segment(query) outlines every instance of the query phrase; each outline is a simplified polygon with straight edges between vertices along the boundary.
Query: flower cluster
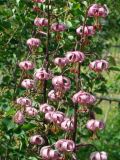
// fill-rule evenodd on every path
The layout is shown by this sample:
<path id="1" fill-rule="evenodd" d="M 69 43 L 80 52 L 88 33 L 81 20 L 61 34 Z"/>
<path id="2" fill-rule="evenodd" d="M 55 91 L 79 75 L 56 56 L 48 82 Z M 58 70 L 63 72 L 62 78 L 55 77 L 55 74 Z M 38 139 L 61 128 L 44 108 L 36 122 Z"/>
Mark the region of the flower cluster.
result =
<path id="1" fill-rule="evenodd" d="M 45 119 L 48 120 L 48 121 L 53 123 L 59 126 L 62 130 L 70 132 L 74 130 L 74 120 L 75 119 L 66 117 L 64 113 L 59 111 L 55 111 L 55 108 L 52 106 L 46 103 L 45 104 L 41 104 L 39 108 L 40 112 L 45 113 Z"/>
<path id="2" fill-rule="evenodd" d="M 77 117 L 73 116 L 69 117 L 62 112 L 57 110 L 51 105 L 50 105 L 45 101 L 43 104 L 39 105 L 39 111 L 34 107 L 32 106 L 32 102 L 29 98 L 25 97 L 21 97 L 16 100 L 17 105 L 23 106 L 21 110 L 17 111 L 13 118 L 15 123 L 20 125 L 25 122 L 25 116 L 36 117 L 40 111 L 41 112 L 44 113 L 45 121 L 57 126 L 63 130 L 71 133 L 75 131 L 75 118 Z M 52 83 L 53 89 L 47 92 L 49 97 L 51 101 L 61 100 L 67 91 L 71 92 L 70 91 L 71 87 L 71 82 L 70 78 L 63 75 L 63 73 L 60 75 L 53 75 L 51 71 L 50 71 L 48 67 L 43 67 L 35 70 L 33 75 L 33 79 L 22 79 L 21 86 L 27 90 L 34 89 L 37 81 L 44 82 L 43 84 L 52 78 Z M 76 148 L 76 142 L 75 142 L 69 138 L 67 139 L 62 139 L 58 140 L 55 144 L 55 150 L 50 146 L 43 146 L 40 151 L 40 155 L 43 159 L 48 160 L 52 160 L 52 159 L 56 160 L 60 159 L 65 152 L 73 153 Z M 81 65 L 85 60 L 85 55 L 82 51 L 76 50 L 66 52 L 64 57 L 56 57 L 53 62 L 57 66 L 62 68 L 68 65 Z M 84 106 L 89 106 L 93 105 L 96 101 L 96 97 L 90 93 L 82 90 L 82 88 L 79 92 L 77 87 L 76 92 L 72 98 L 73 103 L 79 107 L 77 104 Z M 41 18 L 37 17 L 34 21 L 34 25 L 40 28 L 49 27 L 51 32 L 64 32 L 67 28 L 66 24 L 55 22 L 57 23 L 49 24 L 49 19 L 43 17 Z M 90 6 L 87 13 L 89 17 L 106 17 L 108 13 L 107 7 L 96 4 L 92 4 L 94 5 Z M 94 25 L 87 25 L 85 24 L 76 29 L 76 34 L 82 37 L 87 38 L 88 36 L 92 36 L 96 33 L 96 29 Z M 89 64 L 89 68 L 95 72 L 101 72 L 108 69 L 108 62 L 105 60 L 95 60 Z M 103 129 L 105 126 L 103 122 L 95 119 L 90 119 L 86 125 L 87 129 L 95 133 L 99 130 Z M 31 38 L 27 40 L 27 44 L 31 52 L 37 49 L 41 44 L 41 40 L 37 38 Z M 45 140 L 40 134 L 36 134 L 30 137 L 30 143 L 34 145 L 45 145 Z M 24 71 L 33 70 L 36 65 L 31 61 L 26 60 L 19 63 L 20 69 Z M 107 160 L 107 156 L 106 152 L 93 152 L 90 157 L 91 160 Z M 34 2 L 40 3 L 44 3 L 46 0 L 34 0 Z M 42 30 L 41 33 L 45 33 Z M 47 57 L 47 61 L 49 61 L 48 59 Z"/>

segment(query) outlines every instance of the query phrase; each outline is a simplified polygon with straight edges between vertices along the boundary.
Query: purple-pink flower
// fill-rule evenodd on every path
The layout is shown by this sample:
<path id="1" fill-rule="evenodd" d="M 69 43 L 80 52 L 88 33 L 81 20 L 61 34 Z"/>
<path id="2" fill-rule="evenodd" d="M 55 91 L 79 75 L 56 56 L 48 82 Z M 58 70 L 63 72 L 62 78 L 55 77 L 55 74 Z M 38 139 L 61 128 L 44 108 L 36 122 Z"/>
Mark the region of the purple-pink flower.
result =
<path id="1" fill-rule="evenodd" d="M 38 48 L 41 43 L 41 41 L 37 38 L 31 38 L 27 40 L 27 45 L 31 48 Z"/>
<path id="2" fill-rule="evenodd" d="M 88 121 L 86 125 L 86 127 L 90 130 L 94 132 L 98 130 L 102 130 L 105 126 L 105 124 L 101 121 L 94 119 L 92 119 Z"/>
<path id="3" fill-rule="evenodd" d="M 66 66 L 68 63 L 69 62 L 67 58 L 66 57 L 60 58 L 62 57 L 57 57 L 56 59 L 55 57 L 54 64 L 62 68 Z"/>
<path id="4" fill-rule="evenodd" d="M 64 118 L 64 120 L 61 124 L 61 130 L 62 128 L 65 132 L 66 131 L 70 132 L 74 130 L 74 119 L 66 118 Z"/>
<path id="5" fill-rule="evenodd" d="M 35 136 L 31 136 L 30 139 L 30 143 L 36 145 L 40 145 L 44 144 L 45 141 L 44 140 L 40 135 L 33 135 Z"/>
<path id="6" fill-rule="evenodd" d="M 62 32 L 66 30 L 67 28 L 67 26 L 65 24 L 61 23 L 53 23 L 51 27 L 51 31 L 52 30 L 56 32 Z"/>
<path id="7" fill-rule="evenodd" d="M 78 104 L 89 106 L 87 105 L 92 105 L 96 100 L 95 96 L 94 96 L 87 92 L 83 91 L 79 91 L 78 93 L 74 94 L 73 98 L 72 96 L 72 101 L 75 103 L 80 103 Z"/>
<path id="8" fill-rule="evenodd" d="M 107 61 L 103 60 L 96 60 L 94 61 L 89 64 L 89 68 L 96 72 L 101 72 L 108 69 L 108 65 L 109 66 Z"/>
<path id="9" fill-rule="evenodd" d="M 90 160 L 107 160 L 108 158 L 108 157 L 107 153 L 103 151 L 99 152 L 98 151 L 96 152 L 91 153 L 90 158 Z"/>
<path id="10" fill-rule="evenodd" d="M 65 139 L 60 139 L 62 140 L 58 140 L 55 144 L 56 149 L 58 149 L 58 151 L 63 152 L 73 152 L 75 148 L 75 144 L 74 141 Z"/>
<path id="11" fill-rule="evenodd" d="M 91 6 L 88 11 L 88 16 L 91 17 L 106 17 L 107 16 L 109 12 L 107 7 L 105 5 L 103 6 L 98 4 L 95 4 L 91 5 Z"/>
<path id="12" fill-rule="evenodd" d="M 21 86 L 27 89 L 31 89 L 34 88 L 34 80 L 30 79 L 25 79 L 21 82 Z"/>
<path id="13" fill-rule="evenodd" d="M 19 67 L 23 70 L 27 70 L 26 71 L 28 70 L 32 70 L 34 68 L 34 64 L 30 61 L 26 61 L 28 60 L 24 61 L 23 61 L 19 63 Z"/>
<path id="14" fill-rule="evenodd" d="M 51 111 L 55 111 L 55 108 L 52 106 L 46 103 L 42 104 L 39 106 L 40 113 L 41 112 L 46 113 Z"/>
<path id="15" fill-rule="evenodd" d="M 84 53 L 79 51 L 69 51 L 68 53 L 67 51 L 66 57 L 70 63 L 74 63 L 78 62 L 82 63 L 84 61 L 85 57 Z"/>
<path id="16" fill-rule="evenodd" d="M 44 146 L 46 147 L 42 147 L 40 151 L 40 156 L 41 154 L 42 159 L 47 160 L 59 160 L 60 156 L 60 153 L 59 155 L 58 151 L 51 149 L 50 146 Z"/>
<path id="17" fill-rule="evenodd" d="M 47 80 L 51 78 L 52 77 L 52 73 L 50 71 L 46 71 L 46 69 L 42 68 L 39 69 L 35 72 L 34 77 L 38 80 Z"/>
<path id="18" fill-rule="evenodd" d="M 28 116 L 36 116 L 38 113 L 37 109 L 32 107 L 26 107 L 26 110 L 25 110 Z"/>
<path id="19" fill-rule="evenodd" d="M 52 122 L 59 125 L 63 122 L 65 117 L 64 113 L 63 113 L 59 111 L 49 111 L 51 112 L 47 112 L 45 115 L 45 118 L 51 122 Z"/>
<path id="20" fill-rule="evenodd" d="M 38 26 L 39 27 L 43 26 L 41 27 L 45 26 L 48 26 L 48 19 L 46 18 L 40 18 L 36 17 L 34 21 L 34 25 Z"/>
<path id="21" fill-rule="evenodd" d="M 63 91 L 61 90 L 65 91 L 69 90 L 71 86 L 71 82 L 70 79 L 64 76 L 60 76 L 62 75 L 58 76 L 55 76 L 52 80 L 52 85 L 53 85 L 55 90 L 58 90 Z"/>
<path id="22" fill-rule="evenodd" d="M 84 26 L 86 27 L 81 26 L 80 27 L 76 29 L 76 31 L 77 35 L 81 35 L 79 36 L 83 35 L 87 36 L 91 36 L 95 34 L 95 27 L 93 26 Z M 84 32 L 83 30 L 84 28 Z"/>
<path id="23" fill-rule="evenodd" d="M 61 94 L 58 94 L 60 93 L 54 90 L 51 90 L 48 94 L 49 99 L 53 101 L 55 100 L 55 101 L 60 99 L 61 98 Z"/>
<path id="24" fill-rule="evenodd" d="M 25 120 L 23 113 L 24 112 L 18 111 L 17 111 L 13 118 L 14 122 L 17 124 L 23 124 Z"/>
<path id="25" fill-rule="evenodd" d="M 32 102 L 29 98 L 25 97 L 19 97 L 21 98 L 17 98 L 16 103 L 22 106 L 23 106 L 27 107 L 32 106 Z"/>

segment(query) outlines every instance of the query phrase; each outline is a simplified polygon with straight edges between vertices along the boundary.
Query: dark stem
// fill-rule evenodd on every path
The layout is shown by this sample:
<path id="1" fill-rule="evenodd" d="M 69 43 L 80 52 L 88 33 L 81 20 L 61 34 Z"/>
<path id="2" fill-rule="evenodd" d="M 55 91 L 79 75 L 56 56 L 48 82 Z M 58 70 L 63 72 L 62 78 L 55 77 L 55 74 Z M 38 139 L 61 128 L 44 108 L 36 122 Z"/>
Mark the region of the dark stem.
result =
<path id="1" fill-rule="evenodd" d="M 47 71 L 48 71 L 49 65 L 49 51 L 50 37 L 50 6 L 51 0 L 48 0 L 47 14 L 48 16 L 48 24 L 47 37 L 46 50 L 45 55 L 45 59 L 44 66 L 46 70 Z M 44 81 L 44 85 L 43 94 L 44 92 L 43 97 L 43 102 L 45 103 L 47 100 L 47 80 Z"/>
<path id="2" fill-rule="evenodd" d="M 77 114 L 78 105 L 76 103 L 74 106 L 74 130 L 72 139 L 75 143 L 76 142 L 77 128 L 78 115 Z M 80 73 L 81 65 L 79 62 L 77 68 L 76 83 L 76 92 L 78 92 L 81 87 L 80 83 L 79 85 L 80 79 Z M 88 8 L 85 14 L 85 18 L 83 24 L 83 29 L 81 37 L 81 42 L 80 51 L 82 51 L 84 46 L 84 31 L 87 19 L 87 16 Z M 76 152 L 76 148 L 75 151 L 73 152 Z"/>

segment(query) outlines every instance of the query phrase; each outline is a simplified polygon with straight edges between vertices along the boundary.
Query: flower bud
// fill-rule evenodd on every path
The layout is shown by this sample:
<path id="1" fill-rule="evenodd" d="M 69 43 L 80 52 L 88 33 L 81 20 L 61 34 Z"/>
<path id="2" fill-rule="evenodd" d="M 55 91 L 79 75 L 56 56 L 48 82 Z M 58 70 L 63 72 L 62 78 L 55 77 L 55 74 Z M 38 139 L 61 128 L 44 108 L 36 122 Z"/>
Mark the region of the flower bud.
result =
<path id="1" fill-rule="evenodd" d="M 39 47 L 40 43 L 41 45 L 41 41 L 39 39 L 35 38 L 31 38 L 27 40 L 27 45 L 31 48 L 32 47 L 36 48 Z"/>
<path id="2" fill-rule="evenodd" d="M 72 120 L 68 118 L 64 118 L 64 120 L 61 124 L 61 128 L 66 131 L 70 132 L 74 130 L 74 120 Z"/>
<path id="3" fill-rule="evenodd" d="M 76 31 L 77 35 L 81 35 L 79 36 L 83 35 L 87 36 L 91 36 L 95 34 L 95 27 L 93 26 L 84 26 L 86 27 L 81 26 L 80 27 L 76 29 Z M 83 29 L 84 27 L 84 31 L 83 33 Z"/>
<path id="4" fill-rule="evenodd" d="M 32 105 L 32 102 L 29 98 L 25 97 L 19 97 L 21 98 L 17 98 L 16 103 L 22 106 L 28 107 Z"/>
<path id="5" fill-rule="evenodd" d="M 65 67 L 68 63 L 69 62 L 67 58 L 65 57 L 62 58 L 58 57 L 56 59 L 55 57 L 54 64 L 62 68 L 63 67 Z"/>
<path id="6" fill-rule="evenodd" d="M 56 32 L 61 32 L 66 30 L 67 28 L 65 24 L 59 23 L 53 23 L 51 27 L 52 30 Z"/>
<path id="7" fill-rule="evenodd" d="M 94 61 L 89 64 L 89 68 L 96 72 L 101 72 L 108 69 L 108 62 L 104 60 L 96 60 Z"/>
<path id="8" fill-rule="evenodd" d="M 46 18 L 40 18 L 36 17 L 34 21 L 34 24 L 39 27 L 42 26 L 48 26 L 48 19 Z"/>
<path id="9" fill-rule="evenodd" d="M 36 145 L 41 145 L 45 143 L 44 139 L 39 135 L 33 135 L 35 136 L 31 136 L 30 139 L 30 143 Z"/>
<path id="10" fill-rule="evenodd" d="M 73 152 L 75 148 L 75 144 L 74 141 L 70 140 L 63 139 L 59 140 L 55 143 L 55 147 L 59 150 L 57 151 L 64 152 Z"/>
<path id="11" fill-rule="evenodd" d="M 34 64 L 30 61 L 24 61 L 19 63 L 19 67 L 23 70 L 32 70 L 34 68 Z"/>
<path id="12" fill-rule="evenodd" d="M 13 118 L 14 122 L 17 124 L 23 124 L 25 120 L 23 113 L 21 111 L 17 111 Z"/>
<path id="13" fill-rule="evenodd" d="M 102 151 L 103 152 L 95 152 L 91 153 L 90 158 L 90 160 L 107 160 L 108 158 L 108 156 L 106 152 Z"/>
<path id="14" fill-rule="evenodd" d="M 83 53 L 79 51 L 69 51 L 71 52 L 67 52 L 66 57 L 70 63 L 74 63 L 78 62 L 82 63 L 84 61 L 85 57 L 84 53 Z"/>
<path id="15" fill-rule="evenodd" d="M 24 79 L 21 84 L 21 86 L 27 89 L 31 89 L 34 88 L 34 80 L 30 79 Z"/>
<path id="16" fill-rule="evenodd" d="M 88 121 L 86 127 L 90 130 L 94 132 L 98 130 L 102 130 L 104 127 L 105 126 L 103 122 L 98 120 L 92 119 Z"/>
<path id="17" fill-rule="evenodd" d="M 52 111 L 56 110 L 55 109 L 54 107 L 49 105 L 50 104 L 45 103 L 41 105 L 40 106 L 39 108 L 40 112 L 46 113 Z"/>
<path id="18" fill-rule="evenodd" d="M 37 70 L 34 75 L 36 79 L 41 80 L 47 80 L 51 78 L 52 76 L 51 72 L 49 70 L 48 72 L 43 68 L 41 68 Z"/>
<path id="19" fill-rule="evenodd" d="M 70 89 L 71 85 L 70 79 L 66 77 L 62 76 L 56 76 L 52 79 L 52 83 L 56 91 L 57 90 L 62 90 L 66 91 Z"/>
<path id="20" fill-rule="evenodd" d="M 36 116 L 38 113 L 37 109 L 36 109 L 32 107 L 26 107 L 26 112 L 28 116 Z"/>
<path id="21" fill-rule="evenodd" d="M 77 92 L 79 93 L 74 94 L 73 99 L 72 97 L 72 101 L 75 103 L 78 103 L 82 105 L 87 105 L 85 106 L 89 105 L 92 105 L 96 100 L 95 96 L 94 96 L 89 93 L 82 91 Z"/>
<path id="22" fill-rule="evenodd" d="M 50 148 L 50 146 L 44 146 L 46 147 L 42 147 L 40 151 L 40 156 L 41 154 L 42 159 L 49 160 L 58 160 L 60 156 L 60 155 L 57 151 Z"/>
<path id="23" fill-rule="evenodd" d="M 88 12 L 88 16 L 91 17 L 106 17 L 107 16 L 109 12 L 107 7 L 105 6 L 106 5 L 102 6 L 98 4 L 94 4 L 89 8 Z"/>

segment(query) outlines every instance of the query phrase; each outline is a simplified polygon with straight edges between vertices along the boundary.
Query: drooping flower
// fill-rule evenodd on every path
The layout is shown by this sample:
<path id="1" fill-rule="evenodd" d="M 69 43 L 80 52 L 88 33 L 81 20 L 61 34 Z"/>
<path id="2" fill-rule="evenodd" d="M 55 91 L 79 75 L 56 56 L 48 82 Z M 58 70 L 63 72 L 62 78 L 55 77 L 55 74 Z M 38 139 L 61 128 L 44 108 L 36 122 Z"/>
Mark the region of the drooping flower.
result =
<path id="1" fill-rule="evenodd" d="M 48 94 L 49 99 L 53 101 L 55 100 L 55 101 L 60 99 L 61 97 L 61 96 L 58 91 L 57 93 L 55 90 L 51 90 Z"/>
<path id="2" fill-rule="evenodd" d="M 54 64 L 62 68 L 66 66 L 68 63 L 69 62 L 67 58 L 66 57 L 60 58 L 62 57 L 57 57 L 56 59 L 55 57 Z"/>
<path id="3" fill-rule="evenodd" d="M 65 24 L 61 23 L 53 23 L 51 27 L 51 29 L 55 32 L 62 32 L 66 30 L 67 28 L 67 26 Z"/>
<path id="4" fill-rule="evenodd" d="M 70 89 L 71 85 L 70 79 L 64 76 L 60 76 L 62 75 L 58 76 L 55 76 L 52 80 L 52 85 L 54 86 L 55 90 L 62 90 L 66 91 Z"/>
<path id="5" fill-rule="evenodd" d="M 25 119 L 23 113 L 24 112 L 18 111 L 17 111 L 13 118 L 13 119 L 16 124 L 20 124 L 19 125 L 24 123 Z"/>
<path id="6" fill-rule="evenodd" d="M 73 152 L 75 148 L 75 144 L 74 141 L 65 139 L 60 139 L 62 140 L 58 140 L 55 144 L 56 149 L 58 149 L 58 151 L 63 152 Z"/>
<path id="7" fill-rule="evenodd" d="M 35 72 L 34 77 L 38 80 L 47 80 L 51 78 L 52 76 L 52 74 L 49 70 L 47 73 L 46 69 L 42 68 L 39 69 Z"/>
<path id="8" fill-rule="evenodd" d="M 35 47 L 33 48 L 38 48 L 41 43 L 41 41 L 37 38 L 31 38 L 27 40 L 27 44 L 30 48 Z"/>
<path id="9" fill-rule="evenodd" d="M 90 158 L 90 160 L 107 160 L 108 158 L 108 156 L 106 152 L 102 151 L 100 152 L 95 152 L 91 153 Z"/>
<path id="10" fill-rule="evenodd" d="M 91 36 L 95 34 L 95 27 L 93 26 L 84 26 L 86 27 L 81 26 L 80 27 L 76 29 L 76 31 L 77 35 L 81 35 L 79 36 L 83 35 L 87 36 Z M 84 32 L 83 30 L 84 28 Z"/>
<path id="11" fill-rule="evenodd" d="M 107 16 L 109 12 L 107 7 L 106 6 L 106 5 L 103 6 L 98 4 L 95 4 L 91 5 L 91 6 L 88 11 L 88 16 L 91 17 L 106 17 Z"/>
<path id="12" fill-rule="evenodd" d="M 31 89 L 34 88 L 34 80 L 30 79 L 24 79 L 21 84 L 21 86 L 27 89 Z"/>
<path id="13" fill-rule="evenodd" d="M 50 111 L 55 111 L 55 108 L 52 106 L 46 103 L 42 104 L 39 106 L 40 113 L 41 112 L 46 113 Z"/>
<path id="14" fill-rule="evenodd" d="M 32 105 L 32 102 L 29 98 L 25 97 L 19 97 L 21 98 L 17 98 L 16 103 L 22 106 L 29 107 Z"/>
<path id="15" fill-rule="evenodd" d="M 43 27 L 44 26 L 48 26 L 48 19 L 46 18 L 40 18 L 36 17 L 34 21 L 34 24 L 39 27 L 42 26 Z"/>
<path id="16" fill-rule="evenodd" d="M 49 111 L 51 112 L 48 112 L 45 114 L 45 118 L 51 122 L 55 123 L 59 125 L 64 121 L 65 116 L 63 112 L 55 111 Z"/>
<path id="17" fill-rule="evenodd" d="M 74 130 L 74 120 L 69 118 L 64 118 L 64 120 L 61 124 L 61 128 L 66 131 L 70 132 Z"/>
<path id="18" fill-rule="evenodd" d="M 66 57 L 70 63 L 74 63 L 78 62 L 82 63 L 84 61 L 85 57 L 84 53 L 79 51 L 69 51 L 68 53 L 67 51 Z"/>
<path id="19" fill-rule="evenodd" d="M 89 105 L 92 105 L 96 100 L 95 96 L 94 96 L 87 92 L 81 91 L 77 92 L 79 93 L 74 94 L 73 98 L 72 99 L 72 100 L 74 103 L 78 103 L 82 105 L 87 105 L 85 106 Z"/>
<path id="20" fill-rule="evenodd" d="M 26 107 L 26 110 L 25 110 L 28 116 L 36 116 L 38 113 L 37 109 L 32 107 Z"/>
<path id="21" fill-rule="evenodd" d="M 44 140 L 40 135 L 34 135 L 30 137 L 30 143 L 36 145 L 40 145 L 44 144 L 45 141 Z"/>
<path id="22" fill-rule="evenodd" d="M 101 72 L 108 69 L 108 65 L 109 66 L 107 61 L 103 60 L 96 60 L 94 61 L 89 64 L 89 68 L 96 72 Z"/>
<path id="23" fill-rule="evenodd" d="M 23 61 L 19 63 L 19 67 L 23 70 L 27 70 L 25 71 L 29 70 L 32 70 L 34 68 L 34 64 L 30 61 Z"/>
<path id="24" fill-rule="evenodd" d="M 58 160 L 60 158 L 60 154 L 55 150 L 51 149 L 50 146 L 44 146 L 46 147 L 42 147 L 40 151 L 40 156 L 41 154 L 42 159 L 49 160 Z"/>
<path id="25" fill-rule="evenodd" d="M 103 122 L 98 120 L 92 119 L 88 121 L 86 125 L 86 127 L 90 130 L 94 132 L 98 130 L 102 130 L 105 126 Z"/>

